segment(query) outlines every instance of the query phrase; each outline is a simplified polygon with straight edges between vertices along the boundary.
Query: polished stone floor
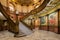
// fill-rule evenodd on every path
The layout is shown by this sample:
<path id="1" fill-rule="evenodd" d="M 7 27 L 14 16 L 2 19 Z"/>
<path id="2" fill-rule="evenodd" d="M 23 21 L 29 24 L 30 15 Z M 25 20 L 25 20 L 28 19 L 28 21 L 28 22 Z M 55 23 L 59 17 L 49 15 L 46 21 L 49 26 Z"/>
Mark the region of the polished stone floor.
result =
<path id="1" fill-rule="evenodd" d="M 15 35 L 13 33 L 6 31 L 1 31 L 0 34 L 0 40 L 60 40 L 60 35 L 52 32 L 40 30 L 34 30 L 35 32 L 27 36 L 23 37 L 17 37 L 19 38 L 15 37 L 12 37 Z"/>

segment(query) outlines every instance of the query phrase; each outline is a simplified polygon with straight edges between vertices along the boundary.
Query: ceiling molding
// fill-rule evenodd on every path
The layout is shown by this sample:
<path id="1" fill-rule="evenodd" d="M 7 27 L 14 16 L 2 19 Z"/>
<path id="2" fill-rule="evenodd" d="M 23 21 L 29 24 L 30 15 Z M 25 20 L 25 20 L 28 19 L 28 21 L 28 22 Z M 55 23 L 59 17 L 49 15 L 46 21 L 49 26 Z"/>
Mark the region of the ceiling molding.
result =
<path id="1" fill-rule="evenodd" d="M 45 16 L 52 13 L 53 12 L 59 9 L 60 7 L 60 3 L 57 5 L 52 9 L 44 13 L 39 14 L 39 17 Z"/>

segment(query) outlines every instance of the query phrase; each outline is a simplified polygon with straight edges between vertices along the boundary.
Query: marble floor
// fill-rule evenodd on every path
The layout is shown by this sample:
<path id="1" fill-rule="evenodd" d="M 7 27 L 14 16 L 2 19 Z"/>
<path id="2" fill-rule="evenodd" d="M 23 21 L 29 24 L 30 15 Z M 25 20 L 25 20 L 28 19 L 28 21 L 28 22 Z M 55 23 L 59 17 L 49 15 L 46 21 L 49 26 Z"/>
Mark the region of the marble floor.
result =
<path id="1" fill-rule="evenodd" d="M 10 32 L 6 31 L 1 31 L 0 34 L 0 40 L 60 40 L 60 35 L 52 32 L 40 30 L 35 30 L 35 32 L 27 36 L 16 38 L 18 37 L 14 37 L 14 34 Z"/>

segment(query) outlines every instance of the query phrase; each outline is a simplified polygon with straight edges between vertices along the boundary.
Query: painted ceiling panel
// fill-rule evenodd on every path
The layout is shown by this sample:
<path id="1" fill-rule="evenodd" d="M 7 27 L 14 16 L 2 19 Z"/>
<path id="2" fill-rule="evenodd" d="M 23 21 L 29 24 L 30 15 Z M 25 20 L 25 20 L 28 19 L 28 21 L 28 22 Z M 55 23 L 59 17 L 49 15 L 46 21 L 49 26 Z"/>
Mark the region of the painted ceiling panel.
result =
<path id="1" fill-rule="evenodd" d="M 49 15 L 49 11 L 51 14 L 51 11 L 55 9 L 56 11 L 59 7 L 57 6 L 60 6 L 60 0 L 50 0 L 50 1 L 47 5 L 42 11 L 37 14 L 37 15 L 42 16 L 43 14 L 43 17 L 45 13 L 45 16 L 47 12 Z M 45 10 L 45 11 L 44 12 L 44 10 Z"/>

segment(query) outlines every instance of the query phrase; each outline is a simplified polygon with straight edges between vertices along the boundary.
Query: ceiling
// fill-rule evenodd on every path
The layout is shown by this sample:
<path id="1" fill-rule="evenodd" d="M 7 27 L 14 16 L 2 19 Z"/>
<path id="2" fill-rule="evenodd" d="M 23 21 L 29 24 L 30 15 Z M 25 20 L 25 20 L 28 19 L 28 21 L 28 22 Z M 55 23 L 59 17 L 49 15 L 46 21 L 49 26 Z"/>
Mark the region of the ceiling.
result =
<path id="1" fill-rule="evenodd" d="M 15 9 L 16 10 L 20 12 L 27 13 L 28 13 L 37 8 L 45 1 L 43 0 L 0 0 L 1 4 L 4 6 L 9 7 L 11 11 L 14 11 L 14 7 Z"/>
<path id="2" fill-rule="evenodd" d="M 60 0 L 50 0 L 50 1 L 47 5 L 42 11 L 37 14 L 38 15 L 41 17 L 42 16 L 44 16 L 53 12 L 57 10 L 58 9 L 60 9 Z"/>
<path id="3" fill-rule="evenodd" d="M 60 0 L 50 0 L 50 1 L 44 9 L 35 15 L 38 15 L 38 17 L 44 16 L 53 12 L 60 8 Z M 3 5 L 8 6 L 6 4 L 6 0 L 0 0 L 0 1 Z M 29 5 L 26 3 L 25 3 L 25 4 Z M 30 17 L 32 17 L 31 15 Z M 27 0 L 27 1 L 28 1 L 29 0 Z M 30 0 L 30 1 L 31 1 L 32 0 Z M 29 4 L 30 4 L 30 3 L 29 2 Z"/>
<path id="4" fill-rule="evenodd" d="M 35 16 L 40 17 L 45 16 L 57 10 L 58 9 L 60 9 L 60 0 L 50 0 L 50 1 L 43 10 L 38 13 L 34 15 L 29 16 L 28 18 L 33 17 L 37 17 Z"/>

